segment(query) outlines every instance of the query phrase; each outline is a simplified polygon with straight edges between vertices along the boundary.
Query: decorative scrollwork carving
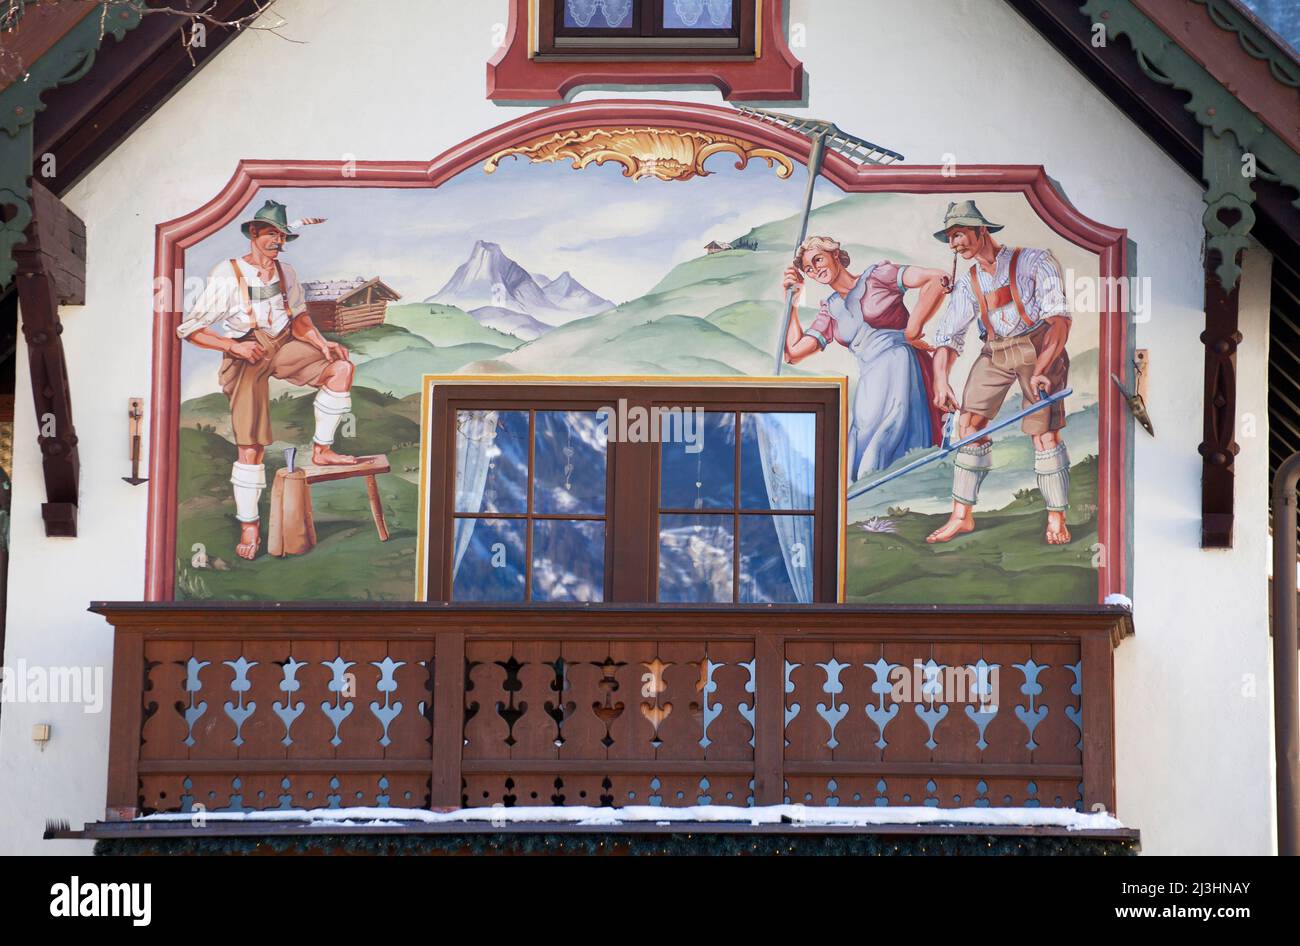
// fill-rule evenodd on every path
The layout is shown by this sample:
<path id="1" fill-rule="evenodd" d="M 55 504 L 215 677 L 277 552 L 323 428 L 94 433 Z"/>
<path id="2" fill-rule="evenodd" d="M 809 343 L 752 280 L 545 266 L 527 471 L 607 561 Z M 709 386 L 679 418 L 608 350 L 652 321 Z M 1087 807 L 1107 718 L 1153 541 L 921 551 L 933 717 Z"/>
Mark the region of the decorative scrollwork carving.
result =
<path id="1" fill-rule="evenodd" d="M 793 162 L 789 157 L 740 138 L 709 132 L 647 127 L 643 128 L 577 129 L 556 133 L 534 141 L 497 152 L 485 162 L 484 172 L 494 173 L 504 158 L 524 156 L 534 163 L 568 160 L 577 171 L 594 164 L 617 163 L 624 168 L 624 176 L 636 180 L 652 177 L 665 181 L 684 181 L 711 174 L 704 166 L 709 158 L 722 152 L 737 156 L 736 168 L 741 170 L 753 159 L 764 160 L 783 180 L 793 174 Z"/>
<path id="2" fill-rule="evenodd" d="M 1185 107 L 1205 130 L 1204 175 L 1211 188 L 1206 195 L 1206 228 L 1209 247 L 1223 253 L 1216 276 L 1225 292 L 1234 289 L 1240 272 L 1235 259 L 1253 222 L 1254 193 L 1241 169 L 1245 154 L 1268 167 L 1270 176 L 1300 191 L 1300 156 L 1263 124 L 1255 114 L 1137 8 L 1131 0 L 1086 0 L 1080 9 L 1096 24 L 1103 24 L 1110 37 L 1128 36 L 1142 71 L 1155 81 L 1189 94 Z M 1195 0 L 1206 6 L 1215 24 L 1236 34 L 1247 54 L 1268 59 L 1275 79 L 1292 87 L 1297 79 L 1291 68 L 1281 69 L 1277 56 L 1269 56 L 1261 34 L 1220 0 Z M 1300 208 L 1300 197 L 1292 203 Z M 1234 218 L 1230 223 L 1223 214 Z"/>
<path id="3" fill-rule="evenodd" d="M 1235 35 L 1242 48 L 1253 58 L 1266 61 L 1274 78 L 1290 87 L 1300 89 L 1300 68 L 1271 43 L 1266 41 L 1262 34 L 1225 0 L 1191 0 L 1206 7 L 1207 13 L 1216 26 Z"/>

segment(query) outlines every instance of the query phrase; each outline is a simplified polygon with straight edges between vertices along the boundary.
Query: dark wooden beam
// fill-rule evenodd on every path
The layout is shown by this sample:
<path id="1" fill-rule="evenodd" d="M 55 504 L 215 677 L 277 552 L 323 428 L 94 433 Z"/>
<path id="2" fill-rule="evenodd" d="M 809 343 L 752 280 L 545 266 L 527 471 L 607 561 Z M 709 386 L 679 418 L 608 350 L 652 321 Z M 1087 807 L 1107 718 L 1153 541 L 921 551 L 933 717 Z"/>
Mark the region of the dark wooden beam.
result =
<path id="1" fill-rule="evenodd" d="M 1155 82 L 1142 71 L 1134 49 L 1126 36 L 1111 38 L 1105 46 L 1095 46 L 1091 18 L 1080 10 L 1082 0 L 1005 0 L 1188 173 L 1200 181 L 1202 130 L 1193 115 L 1184 109 L 1188 94 Z"/>
<path id="2" fill-rule="evenodd" d="M 79 460 L 67 368 L 61 339 L 62 327 L 58 311 L 59 304 L 84 305 L 86 248 L 85 224 L 39 182 L 31 181 L 33 217 L 26 231 L 27 242 L 15 248 L 14 257 L 18 265 L 17 282 L 24 337 L 27 343 L 39 445 L 42 452 L 47 501 L 41 506 L 47 536 L 75 536 L 78 500 Z"/>
<path id="3" fill-rule="evenodd" d="M 1190 94 L 1155 81 L 1142 70 L 1136 52 L 1126 36 L 1111 37 L 1105 46 L 1093 46 L 1092 20 L 1080 10 L 1082 0 L 1006 0 L 1024 19 L 1198 183 L 1203 182 L 1203 128 L 1185 107 Z M 1295 246 L 1300 240 L 1300 211 L 1290 203 L 1296 196 L 1290 188 L 1258 178 L 1253 182 L 1257 220 L 1252 233 L 1274 256 L 1295 254 Z"/>
<path id="4" fill-rule="evenodd" d="M 1236 350 L 1242 339 L 1238 329 L 1238 300 L 1240 280 L 1226 293 L 1215 272 L 1220 262 L 1220 251 L 1212 250 L 1206 253 L 1204 265 L 1206 327 L 1200 337 L 1205 349 L 1203 441 L 1198 448 L 1202 459 L 1202 548 L 1230 548 L 1233 542 L 1234 498 L 1234 463 L 1239 447 L 1235 441 L 1236 393 Z"/>
<path id="5" fill-rule="evenodd" d="M 39 174 L 43 155 L 53 155 L 55 174 L 42 182 L 56 194 L 62 194 L 121 142 L 240 31 L 207 24 L 205 45 L 187 48 L 182 42 L 190 30 L 190 19 L 176 14 L 150 13 L 121 42 L 106 38 L 97 53 L 93 67 L 81 80 L 49 90 L 41 97 L 46 107 L 36 118 L 34 144 L 35 166 Z M 256 13 L 259 5 L 253 0 L 171 0 L 169 5 L 176 9 L 202 10 L 215 19 L 228 22 Z"/>

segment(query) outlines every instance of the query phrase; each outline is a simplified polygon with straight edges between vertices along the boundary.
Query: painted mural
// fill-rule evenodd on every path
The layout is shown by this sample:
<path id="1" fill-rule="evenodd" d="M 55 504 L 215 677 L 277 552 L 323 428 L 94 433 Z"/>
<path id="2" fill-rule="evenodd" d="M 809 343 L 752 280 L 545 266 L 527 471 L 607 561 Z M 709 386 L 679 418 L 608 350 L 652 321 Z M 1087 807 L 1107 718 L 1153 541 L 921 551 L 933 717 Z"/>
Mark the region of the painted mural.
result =
<path id="1" fill-rule="evenodd" d="M 1099 326 L 1094 298 L 1080 290 L 1098 279 L 1098 258 L 1052 232 L 1020 193 L 849 194 L 823 178 L 816 184 L 807 238 L 796 252 L 805 179 L 789 162 L 754 160 L 742 168 L 722 155 L 688 179 L 666 180 L 613 163 L 576 170 L 567 161 L 505 160 L 467 170 L 437 188 L 333 187 L 262 188 L 233 221 L 186 251 L 177 496 L 175 596 L 182 599 L 412 600 L 418 567 L 423 380 L 427 375 L 715 377 L 770 377 L 780 356 L 785 377 L 848 377 L 843 595 L 851 603 L 1084 603 L 1097 601 Z M 780 330 L 790 289 L 798 301 L 784 338 Z"/>

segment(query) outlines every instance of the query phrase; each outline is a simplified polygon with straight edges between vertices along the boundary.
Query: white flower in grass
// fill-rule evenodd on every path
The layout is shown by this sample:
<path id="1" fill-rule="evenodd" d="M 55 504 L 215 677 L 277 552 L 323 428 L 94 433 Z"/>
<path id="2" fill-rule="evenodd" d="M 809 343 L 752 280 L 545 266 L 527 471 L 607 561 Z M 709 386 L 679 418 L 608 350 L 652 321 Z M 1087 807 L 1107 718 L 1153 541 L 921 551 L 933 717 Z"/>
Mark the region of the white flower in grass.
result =
<path id="1" fill-rule="evenodd" d="M 895 534 L 899 531 L 897 525 L 892 519 L 872 516 L 860 524 L 863 530 L 871 533 L 890 534 Z"/>

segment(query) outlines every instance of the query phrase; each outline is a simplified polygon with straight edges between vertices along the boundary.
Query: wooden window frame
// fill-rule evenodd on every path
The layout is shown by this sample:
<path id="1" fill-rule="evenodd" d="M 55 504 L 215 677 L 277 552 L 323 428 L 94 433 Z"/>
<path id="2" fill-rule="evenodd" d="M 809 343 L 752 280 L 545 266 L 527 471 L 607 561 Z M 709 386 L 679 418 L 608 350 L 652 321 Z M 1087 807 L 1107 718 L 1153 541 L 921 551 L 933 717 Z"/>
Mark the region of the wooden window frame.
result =
<path id="1" fill-rule="evenodd" d="M 451 542 L 454 532 L 456 411 L 472 409 L 519 410 L 592 410 L 626 401 L 627 408 L 678 405 L 700 407 L 707 411 L 765 412 L 774 410 L 817 414 L 813 568 L 813 603 L 835 603 L 838 595 L 840 432 L 840 391 L 837 386 L 809 384 L 697 386 L 689 384 L 607 384 L 503 383 L 438 384 L 434 387 L 431 406 L 430 449 L 426 573 L 427 601 L 451 602 Z M 610 440 L 607 464 L 604 604 L 657 603 L 660 472 L 659 443 Z M 734 555 L 739 560 L 739 535 Z"/>
<path id="2" fill-rule="evenodd" d="M 598 61 L 715 60 L 720 59 L 753 60 L 758 50 L 758 9 L 752 0 L 734 0 L 732 9 L 737 25 L 727 30 L 699 29 L 667 29 L 662 26 L 665 0 L 634 0 L 632 26 L 628 29 L 566 27 L 563 21 L 565 0 L 537 0 L 537 26 L 538 48 L 535 58 L 540 61 Z"/>

